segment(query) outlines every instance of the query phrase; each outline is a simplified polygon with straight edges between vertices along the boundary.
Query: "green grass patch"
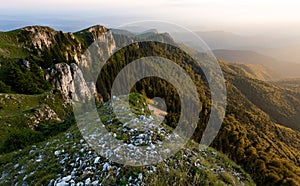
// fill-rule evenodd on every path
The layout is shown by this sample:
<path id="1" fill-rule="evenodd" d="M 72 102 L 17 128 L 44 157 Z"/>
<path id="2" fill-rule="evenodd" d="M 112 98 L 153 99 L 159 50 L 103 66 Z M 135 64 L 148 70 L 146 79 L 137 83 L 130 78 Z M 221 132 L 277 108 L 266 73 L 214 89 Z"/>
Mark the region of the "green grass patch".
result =
<path id="1" fill-rule="evenodd" d="M 29 95 L 15 94 L 0 94 L 0 154 L 9 152 L 20 149 L 32 144 L 43 141 L 62 132 L 66 131 L 69 127 L 75 123 L 74 118 L 70 113 L 71 111 L 67 109 L 63 106 L 63 101 L 61 96 L 52 94 Z M 43 105 L 47 105 L 63 120 L 60 122 L 44 121 L 40 121 L 37 126 L 33 126 L 33 120 L 35 120 L 36 115 L 39 111 Z M 36 130 L 32 130 L 33 127 Z"/>

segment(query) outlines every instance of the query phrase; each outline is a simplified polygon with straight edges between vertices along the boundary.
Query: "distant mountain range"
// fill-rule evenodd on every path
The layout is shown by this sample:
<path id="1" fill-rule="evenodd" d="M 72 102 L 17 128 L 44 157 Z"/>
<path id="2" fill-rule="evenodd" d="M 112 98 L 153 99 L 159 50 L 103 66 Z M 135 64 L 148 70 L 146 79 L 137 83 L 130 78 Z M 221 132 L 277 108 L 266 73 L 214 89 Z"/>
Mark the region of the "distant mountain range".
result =
<path id="1" fill-rule="evenodd" d="M 216 31 L 210 31 L 206 32 L 196 32 L 208 45 L 213 51 L 216 56 L 217 57 L 225 61 L 230 62 L 248 64 L 257 64 L 265 66 L 264 68 L 268 68 L 267 72 L 272 74 L 267 75 L 270 79 L 275 80 L 279 78 L 285 78 L 300 77 L 300 40 L 298 37 L 294 38 L 285 36 L 280 37 L 270 36 L 244 36 L 235 34 L 230 32 Z M 172 35 L 177 41 L 187 43 L 193 47 L 199 47 L 197 43 L 187 36 L 189 34 L 179 33 L 172 33 Z M 256 68 L 257 71 L 260 68 Z M 262 72 L 261 74 L 266 72 Z"/>
<path id="2" fill-rule="evenodd" d="M 260 54 L 256 52 L 243 50 L 223 50 L 212 50 L 216 57 L 227 62 L 245 64 L 240 67 L 246 67 L 250 70 L 246 70 L 254 75 L 257 74 L 263 74 L 265 80 L 276 80 L 286 78 L 291 78 L 300 77 L 300 64 L 288 62 L 280 61 L 268 56 Z"/>

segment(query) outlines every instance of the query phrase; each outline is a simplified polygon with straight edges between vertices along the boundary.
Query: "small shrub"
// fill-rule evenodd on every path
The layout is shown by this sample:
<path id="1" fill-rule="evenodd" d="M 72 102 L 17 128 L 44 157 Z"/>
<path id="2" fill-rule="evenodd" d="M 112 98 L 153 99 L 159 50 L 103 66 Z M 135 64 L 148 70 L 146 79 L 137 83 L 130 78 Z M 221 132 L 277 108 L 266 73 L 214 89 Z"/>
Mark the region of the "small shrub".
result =
<path id="1" fill-rule="evenodd" d="M 44 137 L 42 133 L 37 131 L 35 131 L 28 129 L 8 128 L 4 135 L 1 139 L 0 146 L 0 152 L 2 153 L 0 154 L 9 152 L 26 147 L 28 145 L 44 140 Z"/>

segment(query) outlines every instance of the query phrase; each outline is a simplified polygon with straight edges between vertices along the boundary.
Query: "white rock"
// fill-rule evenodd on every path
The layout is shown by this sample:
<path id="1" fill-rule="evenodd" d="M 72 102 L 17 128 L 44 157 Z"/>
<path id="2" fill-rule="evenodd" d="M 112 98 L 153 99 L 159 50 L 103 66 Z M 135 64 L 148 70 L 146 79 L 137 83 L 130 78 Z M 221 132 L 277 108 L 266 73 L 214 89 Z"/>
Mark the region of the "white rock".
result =
<path id="1" fill-rule="evenodd" d="M 23 177 L 23 181 L 25 181 L 27 179 L 28 175 L 26 175 Z"/>
<path id="2" fill-rule="evenodd" d="M 143 176 L 141 172 L 140 174 L 139 172 L 138 179 L 142 180 Z"/>
<path id="3" fill-rule="evenodd" d="M 156 167 L 154 166 L 152 166 L 152 169 L 155 173 L 156 171 Z"/>
<path id="4" fill-rule="evenodd" d="M 89 178 L 88 177 L 85 181 L 85 185 L 90 185 L 91 179 Z"/>
<path id="5" fill-rule="evenodd" d="M 63 94 L 64 98 L 69 98 L 65 100 L 71 102 L 71 98 L 76 101 L 80 100 L 84 100 L 86 97 L 90 98 L 92 94 L 87 84 L 84 80 L 82 72 L 79 68 L 75 63 L 73 63 L 69 65 L 65 63 L 58 63 L 60 64 L 55 64 L 50 70 L 50 75 L 49 80 L 51 83 L 55 88 L 57 90 Z M 71 92 L 71 97 L 70 98 L 70 94 Z"/>
<path id="6" fill-rule="evenodd" d="M 93 186 L 97 186 L 99 182 L 100 181 L 95 180 L 97 181 L 92 182 L 92 184 Z"/>
<path id="7" fill-rule="evenodd" d="M 50 181 L 48 185 L 49 186 L 54 186 L 55 180 L 54 179 L 50 180 Z"/>
<path id="8" fill-rule="evenodd" d="M 55 157 L 56 156 L 60 155 L 60 150 L 58 150 L 54 152 Z"/>
<path id="9" fill-rule="evenodd" d="M 40 162 L 44 159 L 37 159 L 36 162 Z"/>
<path id="10" fill-rule="evenodd" d="M 18 168 L 19 166 L 19 164 L 15 164 L 17 165 L 14 165 L 14 169 Z"/>
<path id="11" fill-rule="evenodd" d="M 25 170 L 21 170 L 17 173 L 20 174 L 24 174 L 25 172 Z"/>
<path id="12" fill-rule="evenodd" d="M 71 175 L 69 175 L 67 176 L 62 178 L 63 183 L 64 182 L 67 182 L 71 180 Z"/>
<path id="13" fill-rule="evenodd" d="M 83 182 L 79 182 L 75 185 L 78 186 L 84 186 L 84 183 Z"/>
<path id="14" fill-rule="evenodd" d="M 70 180 L 69 184 L 71 185 L 69 186 L 75 186 L 75 181 L 74 180 Z"/>
<path id="15" fill-rule="evenodd" d="M 65 182 L 59 182 L 61 183 L 57 183 L 56 186 L 69 186 L 69 184 Z"/>
<path id="16" fill-rule="evenodd" d="M 103 166 L 103 171 L 102 169 L 103 172 L 106 171 L 110 170 L 110 164 L 106 162 Z"/>
<path id="17" fill-rule="evenodd" d="M 98 164 L 100 159 L 100 157 L 96 157 L 94 161 L 94 164 Z"/>

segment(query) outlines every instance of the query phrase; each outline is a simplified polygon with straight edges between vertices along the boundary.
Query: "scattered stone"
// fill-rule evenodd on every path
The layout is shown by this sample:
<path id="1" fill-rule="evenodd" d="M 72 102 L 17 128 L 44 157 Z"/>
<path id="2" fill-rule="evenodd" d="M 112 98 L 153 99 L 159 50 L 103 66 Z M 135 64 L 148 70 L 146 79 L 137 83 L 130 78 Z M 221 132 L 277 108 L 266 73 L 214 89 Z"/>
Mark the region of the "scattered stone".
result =
<path id="1" fill-rule="evenodd" d="M 54 152 L 55 157 L 56 156 L 59 156 L 61 152 L 62 151 L 58 150 Z"/>
<path id="2" fill-rule="evenodd" d="M 75 186 L 75 181 L 74 180 L 70 180 L 69 183 L 70 186 Z"/>
<path id="3" fill-rule="evenodd" d="M 25 181 L 27 179 L 28 175 L 26 175 L 23 177 L 23 181 Z"/>
<path id="4" fill-rule="evenodd" d="M 36 162 L 40 162 L 44 159 L 37 159 Z"/>
<path id="5" fill-rule="evenodd" d="M 153 172 L 156 172 L 156 168 L 157 167 L 153 166 L 152 167 Z"/>
<path id="6" fill-rule="evenodd" d="M 59 139 L 55 139 L 43 146 L 39 147 L 42 150 L 42 148 L 47 148 L 52 149 L 48 152 L 53 152 L 60 164 L 61 173 L 49 182 L 48 186 L 60 186 L 69 185 L 73 186 L 96 185 L 102 185 L 101 181 L 109 178 L 110 177 L 121 179 L 128 183 L 128 185 L 146 185 L 143 181 L 143 177 L 146 177 L 148 173 L 157 173 L 162 168 L 169 172 L 172 169 L 180 168 L 180 165 L 191 166 L 195 166 L 194 168 L 202 169 L 206 171 L 210 171 L 210 169 L 203 166 L 206 163 L 200 161 L 199 156 L 206 157 L 208 153 L 213 156 L 217 156 L 217 152 L 212 152 L 200 149 L 198 151 L 194 151 L 186 149 L 182 154 L 182 159 L 178 160 L 174 159 L 163 161 L 165 163 L 163 167 L 154 165 L 152 166 L 146 166 L 146 170 L 142 169 L 141 172 L 136 172 L 128 178 L 129 174 L 120 175 L 125 172 L 123 170 L 122 172 L 123 166 L 110 162 L 101 157 L 86 143 L 84 139 L 77 138 L 75 134 L 65 133 L 63 140 Z M 153 117 L 143 115 L 136 117 L 136 115 L 128 114 L 131 118 L 128 119 L 126 123 L 118 125 L 117 129 L 110 133 L 110 137 L 122 136 L 124 133 L 129 134 L 126 140 L 128 152 L 128 156 L 139 158 L 140 150 L 136 147 L 140 145 L 145 145 L 149 156 L 157 157 L 157 149 L 164 147 L 163 152 L 169 154 L 171 150 L 162 146 L 162 141 L 165 139 L 171 139 L 170 137 L 181 138 L 176 133 L 172 133 L 169 128 L 165 127 L 160 123 L 156 124 Z M 28 153 L 34 155 L 31 162 L 39 162 L 46 158 L 46 154 L 37 154 L 43 151 L 32 150 Z M 17 176 L 22 177 L 24 181 L 34 174 L 34 172 L 27 175 L 24 174 L 26 169 L 22 167 Z M 100 148 L 107 149 L 106 154 L 117 154 L 118 148 L 112 150 L 106 145 L 101 144 Z M 215 169 L 212 170 L 212 173 L 217 174 L 224 172 L 225 169 L 217 164 Z M 96 132 L 88 136 L 90 140 L 99 140 Z M 237 171 L 233 175 L 239 180 L 244 178 Z M 147 128 L 144 130 L 139 130 L 138 124 L 142 124 Z M 20 167 L 19 163 L 10 165 L 16 169 Z M 38 172 L 42 164 L 38 164 L 36 163 Z M 0 180 L 6 176 L 3 171 Z M 115 121 L 108 117 L 109 122 L 113 123 Z M 105 138 L 100 140 L 106 140 Z M 78 139 L 80 143 L 77 142 Z"/>
<path id="7" fill-rule="evenodd" d="M 103 166 L 103 171 L 102 169 L 103 172 L 111 170 L 110 169 L 110 164 L 106 162 Z"/>
<path id="8" fill-rule="evenodd" d="M 49 186 L 54 186 L 55 180 L 53 179 L 51 179 L 48 185 Z"/>
<path id="9" fill-rule="evenodd" d="M 85 185 L 90 185 L 91 179 L 89 178 L 88 177 L 85 181 Z"/>
<path id="10" fill-rule="evenodd" d="M 69 184 L 65 182 L 61 182 L 59 183 L 58 183 L 54 186 L 69 186 Z"/>
<path id="11" fill-rule="evenodd" d="M 15 164 L 14 166 L 14 170 L 15 169 L 19 167 L 19 164 Z"/>
<path id="12" fill-rule="evenodd" d="M 94 180 L 91 184 L 94 186 L 98 186 L 99 181 L 97 179 L 95 182 Z"/>
<path id="13" fill-rule="evenodd" d="M 18 174 L 21 175 L 19 174 L 24 174 L 25 172 L 24 168 L 23 170 L 19 171 Z"/>
<path id="14" fill-rule="evenodd" d="M 94 164 L 98 164 L 100 159 L 100 157 L 98 157 L 94 160 Z"/>
<path id="15" fill-rule="evenodd" d="M 63 176 L 62 181 L 67 182 L 71 180 L 71 175 L 65 177 L 64 178 Z"/>
<path id="16" fill-rule="evenodd" d="M 142 173 L 139 173 L 138 178 L 140 180 L 142 180 L 143 176 Z"/>

